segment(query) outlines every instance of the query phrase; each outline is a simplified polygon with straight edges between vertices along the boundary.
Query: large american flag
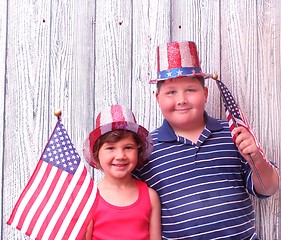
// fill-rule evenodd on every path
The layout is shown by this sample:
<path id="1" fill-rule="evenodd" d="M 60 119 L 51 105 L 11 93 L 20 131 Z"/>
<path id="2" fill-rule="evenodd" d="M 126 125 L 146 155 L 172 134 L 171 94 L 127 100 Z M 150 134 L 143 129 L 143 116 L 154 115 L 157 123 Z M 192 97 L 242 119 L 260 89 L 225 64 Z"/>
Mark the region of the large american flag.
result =
<path id="1" fill-rule="evenodd" d="M 23 232 L 28 236 L 35 239 L 56 239 L 60 240 L 73 239 L 82 239 L 88 224 L 92 217 L 93 209 L 95 206 L 96 186 L 88 171 L 73 145 L 65 128 L 59 119 L 50 138 L 34 171 L 18 200 L 7 223 Z"/>

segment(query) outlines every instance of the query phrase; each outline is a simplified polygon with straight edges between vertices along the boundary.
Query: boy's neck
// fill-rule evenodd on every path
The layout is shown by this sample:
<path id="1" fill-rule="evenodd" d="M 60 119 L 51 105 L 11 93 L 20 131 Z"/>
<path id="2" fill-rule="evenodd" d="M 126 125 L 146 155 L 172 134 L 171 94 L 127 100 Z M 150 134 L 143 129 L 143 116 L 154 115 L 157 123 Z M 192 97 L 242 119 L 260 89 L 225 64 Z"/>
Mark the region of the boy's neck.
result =
<path id="1" fill-rule="evenodd" d="M 199 124 L 195 124 L 197 125 L 192 127 L 186 128 L 178 128 L 176 129 L 174 128 L 175 133 L 180 136 L 185 138 L 193 142 L 193 143 L 197 143 L 197 142 L 205 127 L 205 122 L 204 120 Z"/>

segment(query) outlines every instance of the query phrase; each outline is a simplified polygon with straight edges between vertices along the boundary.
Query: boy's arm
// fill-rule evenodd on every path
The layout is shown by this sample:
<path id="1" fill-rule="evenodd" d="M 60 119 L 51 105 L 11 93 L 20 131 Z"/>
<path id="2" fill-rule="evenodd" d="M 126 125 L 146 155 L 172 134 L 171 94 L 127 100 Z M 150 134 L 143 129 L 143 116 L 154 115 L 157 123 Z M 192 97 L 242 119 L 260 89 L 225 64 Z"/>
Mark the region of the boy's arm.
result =
<path id="1" fill-rule="evenodd" d="M 264 188 L 261 185 L 257 176 L 256 175 L 255 171 L 253 171 L 253 181 L 255 189 L 259 194 L 266 196 L 270 196 L 274 194 L 279 188 L 279 177 L 276 168 L 268 161 L 263 157 L 258 148 L 255 142 L 255 140 L 251 133 L 247 129 L 243 127 L 236 127 L 232 132 L 233 135 L 236 135 L 236 144 L 239 150 L 243 157 L 247 160 L 253 170 L 252 164 L 249 158 L 249 153 L 253 160 L 263 182 Z"/>
<path id="2" fill-rule="evenodd" d="M 149 187 L 149 191 L 150 199 L 152 207 L 150 221 L 149 226 L 149 230 L 150 240 L 160 240 L 162 239 L 161 226 L 161 206 L 160 201 L 158 195 L 154 189 L 150 188 Z"/>

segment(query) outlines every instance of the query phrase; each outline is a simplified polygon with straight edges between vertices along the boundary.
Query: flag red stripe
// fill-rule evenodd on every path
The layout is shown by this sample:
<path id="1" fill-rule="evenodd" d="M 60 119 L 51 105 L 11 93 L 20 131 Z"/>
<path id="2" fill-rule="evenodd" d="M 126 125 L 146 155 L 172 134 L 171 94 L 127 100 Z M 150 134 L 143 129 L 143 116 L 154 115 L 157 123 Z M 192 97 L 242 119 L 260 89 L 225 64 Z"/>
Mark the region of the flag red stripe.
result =
<path id="1" fill-rule="evenodd" d="M 51 164 L 50 166 L 49 164 L 46 169 L 44 174 L 43 175 L 37 188 L 29 200 L 28 203 L 25 208 L 19 220 L 19 222 L 17 226 L 18 229 L 21 229 L 23 225 L 27 215 L 29 212 L 34 203 L 38 196 L 45 183 L 52 168 Z M 39 177 L 41 177 L 40 175 Z"/>
<path id="2" fill-rule="evenodd" d="M 53 205 L 46 217 L 37 235 L 37 238 L 40 239 L 42 238 L 44 234 L 46 229 L 50 222 L 60 203 L 67 189 L 68 188 L 71 181 L 73 177 L 72 175 L 68 174 L 66 179 L 65 179 L 64 183 L 61 188 L 56 200 Z"/>
<path id="3" fill-rule="evenodd" d="M 55 239 L 56 236 L 63 222 L 63 221 L 67 215 L 76 197 L 79 192 L 80 189 L 83 184 L 83 180 L 84 181 L 87 174 L 85 173 L 87 172 L 86 168 L 84 168 L 82 173 L 77 184 L 76 185 L 67 202 L 67 204 L 61 214 L 57 221 L 56 225 L 54 227 L 50 236 L 49 235 L 49 239 Z M 76 224 L 71 222 L 70 224 L 73 225 L 70 227 L 74 228 L 72 227 Z M 78 183 L 81 182 L 80 184 Z"/>
<path id="4" fill-rule="evenodd" d="M 82 238 L 84 235 L 86 231 L 87 227 L 90 222 L 90 221 L 93 217 L 93 212 L 94 214 L 95 209 L 97 206 L 97 201 L 95 201 L 90 210 L 85 220 L 83 225 L 80 230 L 77 236 L 77 239 L 82 239 Z"/>
<path id="5" fill-rule="evenodd" d="M 23 191 L 20 196 L 14 208 L 8 221 L 7 222 L 8 225 L 11 225 L 14 220 L 15 215 L 18 210 L 19 206 L 24 198 L 27 192 L 28 192 L 34 181 L 37 177 L 37 175 L 42 164 L 40 160 L 37 164 L 35 169 L 32 175 Z"/>
<path id="6" fill-rule="evenodd" d="M 28 229 L 27 230 L 26 234 L 29 236 L 31 235 L 35 225 L 37 221 L 43 210 L 47 204 L 47 203 L 51 197 L 52 194 L 55 188 L 57 183 L 57 179 L 59 179 L 62 172 L 59 168 L 55 175 L 49 188 L 44 198 L 39 206 L 36 211 L 31 221 Z M 52 166 L 51 167 L 52 169 Z"/>
<path id="7" fill-rule="evenodd" d="M 76 223 L 79 218 L 79 217 L 85 206 L 93 190 L 93 181 L 91 181 L 84 195 L 82 200 L 81 201 L 73 217 L 71 222 Z M 63 238 L 64 239 L 69 239 L 69 237 L 74 227 L 74 225 L 69 225 L 67 229 Z M 86 230 L 85 227 L 85 220 L 82 226 L 82 229 Z M 86 168 L 85 170 L 87 171 Z"/>

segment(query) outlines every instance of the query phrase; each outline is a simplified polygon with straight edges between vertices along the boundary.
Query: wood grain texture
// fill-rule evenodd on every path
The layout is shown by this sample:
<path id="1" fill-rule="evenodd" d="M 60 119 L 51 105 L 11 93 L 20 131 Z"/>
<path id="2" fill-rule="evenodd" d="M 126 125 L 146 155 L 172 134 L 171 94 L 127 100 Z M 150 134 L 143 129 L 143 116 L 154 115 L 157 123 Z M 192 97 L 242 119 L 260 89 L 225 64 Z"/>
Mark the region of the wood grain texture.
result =
<path id="1" fill-rule="evenodd" d="M 139 124 L 152 131 L 162 123 L 163 118 L 159 108 L 158 108 L 155 95 L 156 85 L 154 84 L 149 84 L 149 81 L 156 78 L 156 72 L 157 68 L 156 61 L 156 49 L 159 44 L 169 41 L 170 21 L 170 1 L 165 0 L 151 1 L 145 0 L 147 1 L 133 1 L 133 18 L 132 22 L 133 30 L 131 38 L 132 38 L 132 75 L 131 79 L 132 93 L 131 105 L 134 113 Z"/>
<path id="2" fill-rule="evenodd" d="M 126 105 L 132 109 L 139 123 L 151 131 L 162 124 L 163 118 L 155 99 L 155 85 L 148 84 L 149 80 L 156 77 L 156 46 L 169 41 L 191 40 L 196 42 L 203 71 L 209 73 L 217 72 L 222 80 L 232 92 L 265 150 L 269 159 L 275 160 L 277 167 L 281 165 L 281 148 L 279 138 L 281 131 L 279 124 L 281 109 L 280 79 L 281 43 L 281 4 L 280 0 L 251 1 L 233 0 L 227 1 L 215 0 L 211 1 L 205 0 L 145 0 L 141 1 L 109 0 L 28 1 L 2 0 L 0 4 L 0 108 L 0 128 L 1 184 L 0 189 L 1 219 L 0 235 L 5 239 L 29 239 L 18 231 L 5 224 L 15 203 L 31 174 L 55 125 L 54 108 L 62 108 L 62 120 L 79 154 L 83 158 L 82 148 L 84 140 L 95 125 L 95 117 L 103 108 L 116 103 Z M 253 199 L 256 212 L 257 230 L 262 240 L 281 239 L 281 218 L 276 215 L 281 212 L 280 192 L 271 198 L 264 200 Z M 216 85 L 211 79 L 205 82 L 209 88 L 209 98 L 206 108 L 211 116 L 224 118 L 224 111 Z M 102 177 L 102 172 L 94 171 L 93 175 L 97 183 Z M 88 166 L 89 172 L 94 170 Z"/>
<path id="3" fill-rule="evenodd" d="M 272 100 L 267 89 L 280 86 L 279 79 L 268 75 L 268 68 L 272 68 L 272 63 L 269 59 L 275 47 L 275 54 L 279 55 L 279 60 L 274 62 L 274 66 L 277 67 L 280 63 L 280 49 L 276 49 L 276 45 L 272 44 L 272 40 L 267 33 L 262 33 L 271 29 L 267 24 L 277 24 L 272 18 L 278 8 L 274 9 L 274 7 L 268 8 L 274 2 L 268 1 L 263 4 L 253 1 L 238 2 L 230 1 L 222 1 L 221 9 L 225 9 L 222 13 L 221 34 L 223 37 L 221 43 L 223 80 L 229 87 L 248 120 L 258 139 L 264 148 L 269 159 L 276 161 L 277 165 L 280 166 L 280 143 L 278 147 L 273 140 L 280 132 L 280 128 L 273 121 L 277 120 L 280 113 L 280 93 L 275 95 Z M 258 233 L 261 239 L 279 239 L 280 235 L 276 230 L 278 220 L 276 214 L 280 209 L 280 205 L 277 200 L 280 194 L 277 194 L 266 200 L 253 199 L 254 205 L 256 212 L 256 224 Z M 261 22 L 266 17 L 268 17 L 267 21 Z M 262 10 L 263 6 L 268 9 Z M 272 153 L 277 151 L 277 154 Z M 279 97 L 279 104 L 277 101 Z M 278 108 L 273 110 L 276 106 Z M 265 38 L 267 42 L 264 42 Z"/>
<path id="4" fill-rule="evenodd" d="M 6 47 L 7 41 L 6 43 L 7 25 L 7 2 L 5 1 L 1 1 L 0 4 L 0 10 L 1 8 L 0 15 L 0 154 L 1 158 L 0 165 L 0 170 L 1 168 L 0 175 L 1 183 L 3 183 L 4 177 L 5 176 L 4 171 L 2 171 L 4 168 L 4 149 L 5 145 L 4 136 L 5 127 L 4 129 L 5 123 L 4 121 L 5 117 L 5 88 L 6 66 Z M 3 184 L 0 184 L 0 205 L 2 210 L 3 202 L 3 196 L 4 188 Z M 2 211 L 0 211 L 0 226 L 4 226 L 5 222 L 2 215 Z M 0 227 L 0 236 L 3 236 L 3 229 L 4 228 Z"/>
<path id="5" fill-rule="evenodd" d="M 45 1 L 38 2 L 30 1 L 9 1 L 7 19 L 8 23 L 7 34 L 7 61 L 5 107 L 5 133 L 4 138 L 5 142 L 4 157 L 4 173 L 5 177 L 3 183 L 4 188 L 3 199 L 4 204 L 3 211 L 3 216 L 4 222 L 6 222 L 16 201 L 27 182 L 41 153 L 42 149 L 47 140 L 49 130 L 48 127 L 49 122 L 46 107 L 49 103 L 48 95 L 49 55 L 49 25 L 43 19 L 47 21 L 50 16 L 50 3 Z M 18 231 L 4 224 L 3 229 L 3 239 L 20 239 L 23 235 Z"/>

